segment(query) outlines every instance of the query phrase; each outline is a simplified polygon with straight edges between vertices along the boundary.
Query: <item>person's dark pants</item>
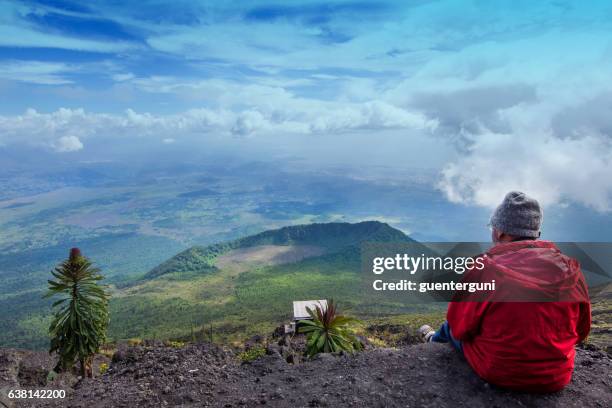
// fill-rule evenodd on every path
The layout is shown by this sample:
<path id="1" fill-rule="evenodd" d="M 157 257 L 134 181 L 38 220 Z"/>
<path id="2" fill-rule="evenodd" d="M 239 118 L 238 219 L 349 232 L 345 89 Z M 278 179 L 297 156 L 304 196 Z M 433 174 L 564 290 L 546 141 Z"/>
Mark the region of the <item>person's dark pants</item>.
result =
<path id="1" fill-rule="evenodd" d="M 447 321 L 445 321 L 432 337 L 430 341 L 434 342 L 447 343 L 451 343 L 454 348 L 463 353 L 462 346 L 462 342 L 456 339 L 452 336 L 451 329 Z"/>

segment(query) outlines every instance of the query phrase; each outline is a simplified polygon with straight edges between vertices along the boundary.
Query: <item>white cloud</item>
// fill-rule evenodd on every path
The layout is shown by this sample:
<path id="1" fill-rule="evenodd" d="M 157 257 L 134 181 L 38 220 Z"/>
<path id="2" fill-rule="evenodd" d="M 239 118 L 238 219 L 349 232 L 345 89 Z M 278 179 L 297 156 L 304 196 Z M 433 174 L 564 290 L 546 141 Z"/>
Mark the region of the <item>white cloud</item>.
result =
<path id="1" fill-rule="evenodd" d="M 257 130 L 263 128 L 269 124 L 262 114 L 259 111 L 250 110 L 241 113 L 236 119 L 234 124 L 231 129 L 231 132 L 236 135 L 243 136 L 249 135 L 253 133 Z"/>
<path id="2" fill-rule="evenodd" d="M 423 130 L 434 130 L 437 126 L 437 121 L 429 119 L 424 115 L 420 113 L 403 109 L 381 101 L 374 101 L 361 104 L 350 104 L 340 109 L 323 112 L 311 122 L 310 128 L 315 132 L 319 133 L 345 131 L 356 129 L 370 130 L 394 128 L 403 128 Z"/>
<path id="3" fill-rule="evenodd" d="M 63 136 L 53 143 L 53 149 L 58 152 L 71 152 L 81 150 L 83 147 L 83 145 L 77 136 Z"/>
<path id="4" fill-rule="evenodd" d="M 351 99 L 335 100 L 325 100 L 301 97 L 280 86 L 257 84 L 244 84 L 233 81 L 216 79 L 206 80 L 190 80 L 165 76 L 159 77 L 137 78 L 129 82 L 140 90 L 153 93 L 171 93 L 185 99 L 194 100 L 213 101 L 219 108 L 237 112 L 231 131 L 234 135 L 244 136 L 258 131 L 273 130 L 291 133 L 332 133 L 359 130 L 398 129 L 407 129 L 431 131 L 439 125 L 436 119 L 432 120 L 416 109 L 403 108 L 381 100 L 371 99 L 363 101 L 355 101 Z M 357 99 L 365 99 L 365 93 Z M 376 93 L 366 93 L 372 96 Z"/>
<path id="5" fill-rule="evenodd" d="M 62 63 L 52 62 L 28 61 L 5 61 L 0 63 L 0 78 L 9 80 L 48 85 L 59 85 L 72 83 L 73 82 L 65 77 L 65 73 L 74 72 L 78 67 Z"/>
<path id="6" fill-rule="evenodd" d="M 135 75 L 131 73 L 119 73 L 111 76 L 112 79 L 117 82 L 122 82 L 130 80 L 136 77 L 135 76 Z"/>
<path id="7" fill-rule="evenodd" d="M 609 42 L 603 32 L 591 31 L 580 32 L 551 30 L 546 32 L 501 42 L 483 42 L 429 61 L 417 72 L 386 93 L 385 98 L 397 106 L 408 106 L 440 121 L 436 134 L 444 136 L 457 147 L 457 156 L 442 169 L 438 186 L 450 201 L 494 208 L 509 190 L 522 190 L 534 196 L 546 205 L 576 203 L 604 212 L 612 211 L 612 140 L 608 121 L 612 79 L 612 71 L 606 69 L 611 59 Z"/>
<path id="8" fill-rule="evenodd" d="M 435 127 L 435 121 L 430 121 L 422 115 L 376 101 L 362 105 L 345 103 L 321 103 L 288 97 L 282 105 L 269 99 L 269 105 L 241 110 L 199 108 L 169 115 L 155 115 L 148 113 L 139 113 L 129 108 L 122 114 L 89 113 L 82 109 L 70 109 L 62 108 L 50 113 L 41 113 L 29 108 L 23 115 L 9 116 L 0 116 L 0 144 L 24 144 L 49 148 L 59 152 L 80 150 L 91 138 L 110 138 L 117 140 L 132 138 L 153 137 L 168 144 L 183 137 L 214 135 L 223 135 L 244 137 L 254 135 L 284 135 L 299 134 L 303 135 L 314 134 L 340 133 L 349 131 L 385 129 L 429 130 Z"/>
<path id="9" fill-rule="evenodd" d="M 473 136 L 473 143 L 469 148 L 466 156 L 449 164 L 444 168 L 439 186 L 452 202 L 461 202 L 489 207 L 495 207 L 509 190 L 523 191 L 538 199 L 544 206 L 569 200 L 594 208 L 599 211 L 610 211 L 612 196 L 612 147 L 610 138 L 599 136 L 585 136 L 578 139 L 553 137 L 549 134 L 531 134 L 525 137 L 518 137 L 512 134 L 488 134 Z"/>
<path id="10" fill-rule="evenodd" d="M 138 48 L 133 44 L 120 41 L 98 41 L 51 34 L 51 33 L 37 31 L 27 27 L 21 27 L 13 25 L 8 25 L 0 24 L 0 46 L 15 47 L 40 47 L 66 49 L 84 51 L 105 53 L 112 52 L 122 52 Z"/>

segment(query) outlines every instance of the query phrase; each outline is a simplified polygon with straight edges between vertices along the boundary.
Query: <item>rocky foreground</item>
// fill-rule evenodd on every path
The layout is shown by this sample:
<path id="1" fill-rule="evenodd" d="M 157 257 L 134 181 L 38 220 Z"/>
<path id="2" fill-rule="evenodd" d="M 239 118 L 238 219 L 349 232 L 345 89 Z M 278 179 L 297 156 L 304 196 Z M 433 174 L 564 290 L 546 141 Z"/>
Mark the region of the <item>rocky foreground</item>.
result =
<path id="1" fill-rule="evenodd" d="M 202 407 L 252 407 L 257 406 L 292 407 L 396 407 L 508 407 L 513 406 L 552 407 L 612 407 L 612 361 L 607 353 L 596 349 L 578 349 L 573 383 L 559 393 L 545 395 L 525 394 L 506 391 L 487 384 L 477 377 L 459 354 L 446 345 L 424 344 L 392 349 L 375 349 L 352 355 L 321 355 L 311 361 L 291 365 L 273 348 L 264 356 L 250 363 L 241 363 L 232 352 L 207 344 L 194 344 L 179 348 L 157 345 L 126 347 L 116 353 L 108 371 L 98 378 L 79 381 L 73 389 L 66 378 L 56 378 L 46 384 L 45 388 L 66 388 L 69 394 L 65 400 L 28 401 L 0 400 L 7 406 L 94 407 L 161 407 L 165 406 Z M 7 387 L 42 388 L 45 381 L 44 368 L 49 362 L 42 356 L 38 362 L 32 353 L 21 353 L 3 349 L 0 355 L 0 387 L 5 392 Z"/>

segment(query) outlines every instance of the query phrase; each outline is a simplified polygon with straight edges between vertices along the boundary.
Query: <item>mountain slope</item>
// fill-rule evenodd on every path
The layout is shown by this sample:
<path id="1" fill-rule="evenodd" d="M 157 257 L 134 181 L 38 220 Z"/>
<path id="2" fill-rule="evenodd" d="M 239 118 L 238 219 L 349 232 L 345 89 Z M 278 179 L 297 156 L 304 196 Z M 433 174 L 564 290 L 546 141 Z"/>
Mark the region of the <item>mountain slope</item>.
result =
<path id="1" fill-rule="evenodd" d="M 152 279 L 170 273 L 207 273 L 216 271 L 215 260 L 220 256 L 232 250 L 267 245 L 314 245 L 324 248 L 329 252 L 351 246 L 355 246 L 365 241 L 378 242 L 404 242 L 410 240 L 404 233 L 391 227 L 387 224 L 375 221 L 368 221 L 353 224 L 347 223 L 319 223 L 284 227 L 279 229 L 267 231 L 254 235 L 228 242 L 210 245 L 205 247 L 195 246 L 180 253 L 151 270 L 145 275 L 145 279 Z"/>
<path id="2" fill-rule="evenodd" d="M 216 338 L 227 340 L 245 338 L 251 335 L 271 330 L 291 317 L 292 300 L 333 298 L 340 302 L 343 309 L 362 317 L 414 311 L 414 305 L 398 304 L 396 300 L 374 302 L 364 290 L 361 277 L 360 244 L 364 242 L 414 242 L 402 232 L 382 222 L 368 221 L 354 224 L 344 223 L 313 224 L 287 227 L 262 233 L 225 243 L 202 247 L 194 247 L 182 252 L 152 270 L 141 280 L 115 294 L 110 302 L 113 319 L 109 328 L 112 339 L 124 339 L 132 337 L 155 338 L 209 338 L 211 329 Z"/>

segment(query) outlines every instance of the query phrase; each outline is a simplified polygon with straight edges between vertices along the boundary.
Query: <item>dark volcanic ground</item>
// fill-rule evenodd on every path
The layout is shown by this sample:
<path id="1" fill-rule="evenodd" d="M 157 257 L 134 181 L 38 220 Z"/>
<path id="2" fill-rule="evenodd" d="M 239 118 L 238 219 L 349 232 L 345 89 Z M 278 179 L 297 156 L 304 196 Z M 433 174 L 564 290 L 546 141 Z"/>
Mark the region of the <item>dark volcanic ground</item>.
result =
<path id="1" fill-rule="evenodd" d="M 295 365 L 289 364 L 277 353 L 273 352 L 251 363 L 240 364 L 233 353 L 208 344 L 193 344 L 180 349 L 160 345 L 131 347 L 118 350 L 108 372 L 95 379 L 81 381 L 74 390 L 64 384 L 48 384 L 46 388 L 67 388 L 70 396 L 65 400 L 47 401 L 43 404 L 29 401 L 14 406 L 92 407 L 162 407 L 167 406 L 202 407 L 251 407 L 255 406 L 294 407 L 324 406 L 333 407 L 463 407 L 612 407 L 612 361 L 607 353 L 596 349 L 578 349 L 573 381 L 566 389 L 556 394 L 540 395 L 515 393 L 498 389 L 487 384 L 477 377 L 459 354 L 444 344 L 423 344 L 394 349 L 375 349 L 352 355 L 321 355 L 314 360 Z M 17 386 L 9 376 L 18 376 L 21 364 L 13 353 L 10 362 L 5 356 L 12 351 L 2 350 L 0 354 L 0 388 Z M 30 379 L 22 379 L 20 383 L 24 389 Z"/>

